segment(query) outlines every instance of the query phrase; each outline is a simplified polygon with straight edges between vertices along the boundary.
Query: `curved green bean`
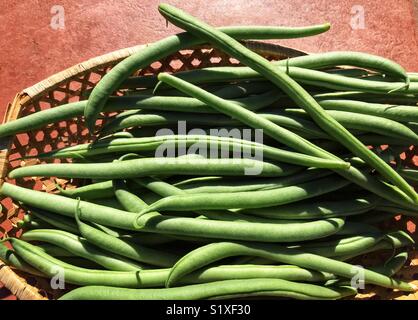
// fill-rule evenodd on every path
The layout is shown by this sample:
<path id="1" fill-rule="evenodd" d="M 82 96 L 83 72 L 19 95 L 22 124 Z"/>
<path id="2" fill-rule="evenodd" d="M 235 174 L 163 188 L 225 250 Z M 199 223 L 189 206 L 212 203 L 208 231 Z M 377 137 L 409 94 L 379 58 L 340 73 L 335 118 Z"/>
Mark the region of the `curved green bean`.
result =
<path id="1" fill-rule="evenodd" d="M 315 169 L 313 168 L 308 168 L 308 169 L 290 176 L 281 178 L 260 178 L 256 180 L 252 179 L 232 179 L 225 177 L 216 177 L 209 181 L 201 180 L 201 177 L 188 179 L 175 183 L 172 185 L 188 193 L 211 193 L 224 192 L 228 193 L 230 192 L 251 191 L 265 189 L 271 189 L 285 187 L 325 177 L 331 175 L 333 171 Z"/>
<path id="2" fill-rule="evenodd" d="M 122 257 L 114 255 L 96 247 L 82 238 L 65 231 L 46 229 L 38 229 L 36 230 L 31 230 L 24 233 L 21 237 L 22 240 L 29 241 L 38 241 L 47 242 L 61 247 L 77 256 L 79 256 L 97 263 L 110 270 L 119 271 L 130 271 L 141 270 L 142 266 L 132 261 L 127 260 Z"/>
<path id="3" fill-rule="evenodd" d="M 54 194 L 32 190 L 5 182 L 1 187 L 0 191 L 1 195 L 10 197 L 16 201 L 20 201 L 27 205 L 69 217 L 73 217 L 77 206 L 77 200 Z M 81 200 L 80 204 L 83 211 L 83 219 L 108 226 L 129 230 L 135 230 L 134 223 L 138 215 L 130 212 L 115 209 Z"/>
<path id="4" fill-rule="evenodd" d="M 358 215 L 375 209 L 379 202 L 378 198 L 374 196 L 368 196 L 370 197 L 357 198 L 340 201 L 318 201 L 300 202 L 272 207 L 253 209 L 245 210 L 241 211 L 246 214 L 254 215 L 272 219 L 286 219 L 290 220 L 309 219 L 313 219 L 344 216 Z"/>
<path id="5" fill-rule="evenodd" d="M 220 239 L 229 239 L 264 242 L 289 242 L 310 240 L 325 237 L 336 233 L 344 224 L 344 220 L 340 218 L 332 218 L 308 222 L 298 223 L 293 223 L 288 221 L 273 223 L 265 223 L 222 221 L 203 219 L 176 217 L 165 215 L 161 215 L 155 212 L 140 215 L 135 223 L 135 228 L 141 231 L 183 236 L 187 236 Z"/>
<path id="6" fill-rule="evenodd" d="M 283 67 L 295 67 L 307 69 L 326 69 L 341 65 L 350 65 L 372 69 L 386 73 L 392 73 L 396 78 L 408 80 L 408 76 L 403 68 L 399 65 L 389 60 L 382 57 L 361 52 L 341 51 L 311 54 L 272 62 L 272 65 L 278 68 Z M 242 79 L 262 79 L 259 73 L 247 67 L 208 67 L 206 68 L 177 72 L 176 76 L 184 80 L 195 84 L 212 83 L 222 81 L 230 81 Z M 158 84 L 158 78 L 154 75 L 151 76 L 131 77 L 121 84 L 121 88 L 138 87 L 152 87 Z M 331 75 L 337 75 L 346 77 L 350 76 L 357 79 L 359 75 L 364 75 L 364 70 L 353 69 L 349 70 L 327 70 L 326 72 Z M 404 87 L 404 84 L 397 84 L 397 88 Z"/>
<path id="7" fill-rule="evenodd" d="M 175 195 L 164 198 L 152 204 L 145 209 L 141 211 L 142 214 L 153 211 L 190 211 L 204 209 L 212 210 L 223 209 L 243 209 L 268 207 L 286 204 L 310 198 L 331 192 L 342 188 L 350 184 L 348 180 L 332 176 L 296 185 L 276 189 L 241 192 L 236 192 L 232 194 L 224 193 L 196 194 Z"/>
<path id="8" fill-rule="evenodd" d="M 328 272 L 346 278 L 352 278 L 356 271 L 355 266 L 339 261 L 295 249 L 287 248 L 280 246 L 280 245 L 232 242 L 217 242 L 201 247 L 189 253 L 178 261 L 171 270 L 165 287 L 175 286 L 182 277 L 211 263 L 220 260 L 224 258 L 241 255 L 248 255 L 271 259 L 283 263 L 288 263 L 307 268 L 324 272 Z M 416 286 L 402 281 L 397 280 L 367 269 L 363 269 L 364 282 L 374 284 L 384 287 L 397 289 L 412 292 L 417 290 Z"/>
<path id="9" fill-rule="evenodd" d="M 18 255 L 22 257 L 23 263 L 30 268 L 37 268 L 33 272 L 41 272 L 48 276 L 54 276 L 54 265 L 63 268 L 65 272 L 65 278 L 67 282 L 79 285 L 105 285 L 132 288 L 140 288 L 163 287 L 170 271 L 170 268 L 160 269 L 152 269 L 137 271 L 116 271 L 87 269 L 69 265 L 58 259 L 44 253 L 35 246 L 13 237 L 11 241 Z M 220 265 L 220 266 L 212 267 L 192 273 L 184 278 L 183 284 L 203 283 L 223 280 L 238 279 L 265 278 L 276 278 L 294 281 L 319 282 L 334 278 L 332 274 L 308 270 L 299 267 L 286 265 L 274 266 L 243 265 L 239 266 Z M 12 252 L 15 257 L 17 255 Z"/>
<path id="10" fill-rule="evenodd" d="M 372 115 L 389 119 L 397 121 L 405 122 L 414 121 L 418 121 L 418 112 L 417 108 L 412 106 L 406 105 L 385 104 L 377 103 L 371 103 L 362 101 L 352 100 L 344 99 L 346 100 L 330 99 L 328 100 L 324 99 L 319 101 L 319 103 L 324 109 L 329 110 L 335 110 L 359 113 L 364 114 Z"/>
<path id="11" fill-rule="evenodd" d="M 217 298 L 229 298 L 263 296 L 271 296 L 300 299 L 305 300 L 333 300 L 356 294 L 356 290 L 350 287 L 341 287 L 337 288 L 325 287 L 310 284 L 294 283 L 289 281 L 277 279 L 246 279 L 245 281 L 239 280 L 230 280 L 214 282 L 206 284 L 199 284 L 191 285 L 175 288 L 153 289 L 131 289 L 97 286 L 84 287 L 76 289 L 59 298 L 62 300 L 188 300 Z"/>
<path id="12" fill-rule="evenodd" d="M 143 246 L 137 243 L 133 243 L 127 240 L 115 237 L 88 225 L 79 219 L 80 212 L 77 212 L 75 216 L 78 227 L 82 236 L 90 243 L 102 249 L 121 256 L 129 258 L 133 260 L 146 263 L 157 266 L 166 267 L 171 267 L 180 257 L 170 253 Z"/>
<path id="13" fill-rule="evenodd" d="M 412 130 L 405 125 L 396 121 L 379 116 L 365 114 L 361 114 L 349 111 L 331 110 L 325 111 L 334 119 L 349 129 L 356 129 L 365 132 L 370 132 L 403 140 L 410 141 L 414 144 L 418 144 L 418 135 Z M 285 109 L 281 114 L 301 116 L 301 117 L 308 116 L 303 109 Z"/>

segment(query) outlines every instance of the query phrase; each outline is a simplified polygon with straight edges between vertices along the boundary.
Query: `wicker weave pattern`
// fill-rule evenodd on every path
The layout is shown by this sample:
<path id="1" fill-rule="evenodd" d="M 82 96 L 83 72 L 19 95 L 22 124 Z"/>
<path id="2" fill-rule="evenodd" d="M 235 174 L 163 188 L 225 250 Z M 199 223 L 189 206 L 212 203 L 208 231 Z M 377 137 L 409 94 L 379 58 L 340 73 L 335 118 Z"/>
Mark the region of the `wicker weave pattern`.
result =
<path id="1" fill-rule="evenodd" d="M 57 74 L 21 92 L 9 106 L 3 122 L 10 121 L 34 112 L 70 102 L 82 100 L 85 92 L 92 88 L 114 65 L 122 59 L 141 49 L 144 46 L 135 46 L 92 59 Z M 60 147 L 89 142 L 89 136 L 81 117 L 49 125 L 41 129 L 18 135 L 12 139 L 0 139 L 1 148 L 0 155 L 0 165 L 1 179 L 13 183 L 29 188 L 51 192 L 55 192 L 55 182 L 47 178 L 27 178 L 16 181 L 7 178 L 7 172 L 16 167 L 35 164 L 39 160 L 22 161 L 18 158 L 27 155 L 34 155 Z M 135 75 L 155 74 L 159 72 L 174 72 L 211 66 L 236 65 L 240 63 L 217 50 L 203 46 L 178 52 L 162 60 L 153 63 L 146 68 L 137 71 Z M 59 293 L 48 290 L 48 281 L 24 274 L 25 279 L 34 286 L 41 289 L 39 295 L 33 287 L 17 290 L 16 286 L 22 285 L 22 278 L 16 276 L 16 283 L 12 286 L 10 281 L 5 283 L 12 292 L 22 299 L 40 299 L 44 296 L 55 299 Z M 19 236 L 21 232 L 14 224 L 23 217 L 23 210 L 7 198 L 1 200 L 2 210 L 0 217 L 0 235 Z M 270 46 L 259 48 L 260 52 L 270 60 L 286 58 L 290 54 L 298 55 L 301 51 L 280 47 L 272 56 L 272 47 Z M 366 290 L 364 294 L 358 296 L 359 299 L 376 299 L 399 298 L 396 293 L 378 288 L 371 287 Z M 403 218 L 389 226 L 409 230 L 417 240 L 414 222 L 409 219 Z M 405 279 L 414 279 L 418 273 L 418 267 L 411 266 L 400 273 Z M 412 147 L 405 154 L 404 161 L 412 164 L 417 150 Z M 59 178 L 58 183 L 63 186 L 83 184 L 83 181 L 70 181 Z M 0 285 L 0 298 L 11 298 L 11 292 Z M 413 264 L 418 264 L 418 255 L 414 252 L 411 256 Z M 415 296 L 402 296 L 401 298 L 415 298 Z M 102 120 L 98 120 L 97 125 L 102 126 Z M 382 262 L 382 256 L 378 255 L 378 259 Z M 369 260 L 377 258 L 369 256 Z"/>

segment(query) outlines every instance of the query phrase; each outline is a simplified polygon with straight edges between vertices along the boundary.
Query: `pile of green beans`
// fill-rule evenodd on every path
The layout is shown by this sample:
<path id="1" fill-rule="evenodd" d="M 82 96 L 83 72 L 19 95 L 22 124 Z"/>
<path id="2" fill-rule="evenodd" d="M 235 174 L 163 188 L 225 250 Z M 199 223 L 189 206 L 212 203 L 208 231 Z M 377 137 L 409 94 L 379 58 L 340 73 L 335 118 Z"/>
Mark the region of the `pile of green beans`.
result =
<path id="1" fill-rule="evenodd" d="M 413 187 L 418 180 L 418 170 L 400 159 L 400 154 L 418 143 L 418 77 L 391 60 L 370 54 L 346 51 L 293 56 L 286 60 L 270 62 L 253 51 L 260 45 L 236 40 L 284 39 L 311 36 L 327 31 L 330 24 L 295 28 L 277 27 L 224 27 L 217 29 L 170 5 L 160 4 L 159 11 L 170 22 L 187 31 L 158 41 L 123 60 L 108 72 L 93 89 L 82 94 L 87 100 L 65 104 L 0 125 L 0 137 L 9 137 L 73 118 L 83 118 L 92 137 L 91 141 L 11 160 L 14 168 L 0 187 L 0 194 L 13 200 L 26 214 L 15 226 L 24 230 L 21 236 L 0 240 L 0 260 L 14 268 L 39 277 L 55 278 L 57 269 L 64 273 L 65 282 L 79 288 L 63 292 L 61 299 L 109 300 L 114 299 L 216 299 L 264 296 L 294 299 L 338 299 L 355 296 L 358 288 L 352 281 L 357 273 L 363 275 L 363 283 L 408 292 L 418 291 L 414 284 L 397 279 L 397 274 L 408 260 L 408 250 L 415 245 L 410 235 L 402 230 L 385 230 L 380 223 L 401 214 L 418 217 L 418 196 Z M 207 43 L 239 60 L 244 66 L 217 67 L 133 77 L 133 73 L 180 50 Z M 67 188 L 56 182 L 57 192 L 45 192 L 20 186 L 21 182 L 34 177 L 68 179 L 79 186 Z M 362 256 L 376 251 L 382 259 L 373 265 L 358 266 Z M 41 164 L 17 166 L 30 158 L 38 159 Z M 106 118 L 102 127 L 96 127 L 96 119 Z M 116 90 L 125 94 L 113 96 Z"/>

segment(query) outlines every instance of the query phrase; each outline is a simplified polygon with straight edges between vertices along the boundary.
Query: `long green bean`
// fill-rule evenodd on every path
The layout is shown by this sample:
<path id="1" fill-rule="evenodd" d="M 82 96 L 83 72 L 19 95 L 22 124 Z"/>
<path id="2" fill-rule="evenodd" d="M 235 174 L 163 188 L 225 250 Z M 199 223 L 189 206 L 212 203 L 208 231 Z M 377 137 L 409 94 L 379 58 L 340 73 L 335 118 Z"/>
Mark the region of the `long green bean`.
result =
<path id="1" fill-rule="evenodd" d="M 201 247 L 191 252 L 179 260 L 171 270 L 166 285 L 168 287 L 174 286 L 182 277 L 211 263 L 220 260 L 224 258 L 241 255 L 252 255 L 270 259 L 284 263 L 288 263 L 307 268 L 324 272 L 328 272 L 346 278 L 352 278 L 356 271 L 355 266 L 339 261 L 295 249 L 285 248 L 280 245 L 232 242 L 217 242 Z M 415 285 L 394 279 L 367 269 L 363 269 L 364 282 L 374 284 L 385 287 L 399 289 L 405 291 L 416 291 L 417 289 Z"/>
<path id="2" fill-rule="evenodd" d="M 256 175 L 268 177 L 286 176 L 292 174 L 301 170 L 301 167 L 294 166 L 289 164 L 277 164 L 244 158 L 212 159 L 183 157 L 171 158 L 162 157 L 160 158 L 145 158 L 130 160 L 108 163 L 94 163 L 80 164 L 76 163 L 52 164 L 42 164 L 18 168 L 13 170 L 9 173 L 9 177 L 13 179 L 31 176 L 46 176 L 80 178 L 107 179 L 120 179 L 138 177 L 152 175 L 158 175 L 175 174 L 179 172 L 183 174 L 196 175 L 229 175 L 233 176 L 250 175 Z"/>
<path id="3" fill-rule="evenodd" d="M 64 300 L 113 300 L 117 299 L 124 300 L 182 300 L 220 298 L 230 298 L 262 296 L 271 296 L 309 300 L 328 299 L 332 300 L 339 299 L 346 296 L 351 296 L 356 294 L 356 290 L 350 287 L 340 287 L 336 288 L 319 286 L 310 284 L 294 283 L 289 281 L 277 279 L 246 279 L 245 281 L 239 280 L 230 280 L 214 282 L 206 284 L 202 284 L 190 285 L 177 288 L 151 289 L 131 289 L 97 286 L 84 287 L 76 289 L 66 294 L 59 299 Z"/>
<path id="4" fill-rule="evenodd" d="M 243 209 L 268 207 L 286 204 L 310 198 L 331 192 L 347 186 L 350 182 L 344 179 L 340 179 L 334 176 L 331 176 L 297 185 L 275 189 L 243 192 L 236 192 L 232 194 L 224 193 L 196 194 L 192 194 L 176 195 L 164 198 L 152 204 L 140 213 L 145 213 L 153 211 L 190 211 L 204 209 L 212 210 L 223 209 Z"/>
<path id="5" fill-rule="evenodd" d="M 217 157 L 220 149 L 223 152 L 228 151 L 236 153 L 242 153 L 243 158 L 246 154 L 250 155 L 254 153 L 268 159 L 303 166 L 321 168 L 348 168 L 351 164 L 341 161 L 327 160 L 281 149 L 272 147 L 255 142 L 233 138 L 201 135 L 164 135 L 148 138 L 138 138 L 118 139 L 90 144 L 78 145 L 50 152 L 39 156 L 39 158 L 73 158 L 94 156 L 111 153 L 122 152 L 130 152 L 153 151 L 156 153 L 164 154 L 165 149 L 174 155 L 178 153 L 180 148 L 184 149 L 192 147 L 197 147 L 199 151 L 211 156 L 215 154 Z M 108 183 L 104 182 L 100 185 L 94 185 L 100 190 L 93 190 L 93 196 L 97 195 L 102 198 L 108 196 L 114 196 L 106 193 L 104 196 L 103 192 L 108 190 Z M 87 189 L 92 188 L 87 186 L 82 188 Z M 78 190 L 79 193 L 85 190 Z"/>
<path id="6" fill-rule="evenodd" d="M 119 271 L 130 271 L 141 270 L 142 266 L 136 263 L 102 250 L 91 244 L 82 238 L 67 232 L 59 230 L 43 229 L 38 229 L 36 230 L 31 230 L 24 233 L 21 237 L 22 240 L 29 241 L 38 241 L 47 242 L 59 246 L 75 255 L 95 262 L 110 270 Z"/>

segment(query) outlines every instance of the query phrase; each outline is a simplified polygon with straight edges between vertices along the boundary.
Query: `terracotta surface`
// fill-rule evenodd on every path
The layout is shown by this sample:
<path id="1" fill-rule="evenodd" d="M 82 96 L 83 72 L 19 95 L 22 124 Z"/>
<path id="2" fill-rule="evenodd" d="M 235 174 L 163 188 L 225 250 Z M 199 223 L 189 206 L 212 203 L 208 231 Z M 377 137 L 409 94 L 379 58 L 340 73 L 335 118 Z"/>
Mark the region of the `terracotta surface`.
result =
<path id="1" fill-rule="evenodd" d="M 17 92 L 55 73 L 82 61 L 107 52 L 141 43 L 152 42 L 179 30 L 171 25 L 167 28 L 164 20 L 157 11 L 158 0 L 80 0 L 76 1 L 30 0 L 19 2 L 12 0 L 1 0 L 0 6 L 0 114 L 2 118 L 7 104 Z M 418 70 L 418 62 L 416 32 L 413 4 L 411 0 L 346 0 L 342 1 L 320 0 L 305 1 L 301 0 L 261 0 L 255 1 L 233 0 L 196 0 L 190 1 L 166 0 L 217 26 L 255 24 L 300 26 L 329 21 L 333 27 L 327 34 L 306 39 L 288 40 L 282 43 L 312 52 L 332 50 L 354 50 L 365 51 L 394 59 L 409 70 Z M 50 12 L 57 3 L 64 8 L 64 29 L 55 29 L 51 27 L 51 20 L 57 14 Z M 352 22 L 362 22 L 357 18 L 364 8 L 364 29 L 352 29 Z"/>

